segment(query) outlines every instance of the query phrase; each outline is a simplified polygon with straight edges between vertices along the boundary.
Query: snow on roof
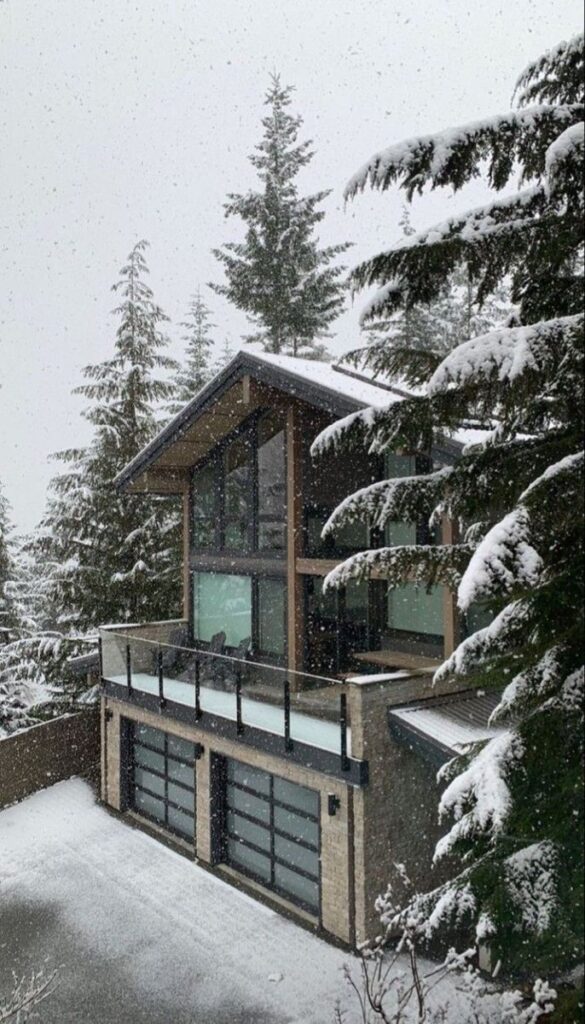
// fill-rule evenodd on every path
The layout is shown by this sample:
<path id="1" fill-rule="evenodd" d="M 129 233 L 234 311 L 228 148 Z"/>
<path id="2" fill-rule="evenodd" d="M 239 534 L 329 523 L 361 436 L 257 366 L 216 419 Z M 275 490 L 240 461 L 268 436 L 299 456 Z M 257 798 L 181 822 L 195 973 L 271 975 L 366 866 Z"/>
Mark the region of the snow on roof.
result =
<path id="1" fill-rule="evenodd" d="M 456 755 L 464 752 L 472 743 L 493 738 L 505 730 L 488 724 L 490 716 L 500 700 L 500 693 L 478 691 L 472 694 L 459 695 L 454 698 L 449 698 L 391 710 L 389 714 L 391 719 L 395 719 L 413 735 L 426 738 L 436 747 L 442 748 L 446 754 Z"/>
<path id="2" fill-rule="evenodd" d="M 408 396 L 407 389 L 381 377 L 375 379 L 371 373 L 366 370 L 354 371 L 348 368 L 315 360 L 285 355 L 268 353 L 257 347 L 251 345 L 242 350 L 242 355 L 252 355 L 254 359 L 311 383 L 329 390 L 366 406 L 383 407 Z"/>

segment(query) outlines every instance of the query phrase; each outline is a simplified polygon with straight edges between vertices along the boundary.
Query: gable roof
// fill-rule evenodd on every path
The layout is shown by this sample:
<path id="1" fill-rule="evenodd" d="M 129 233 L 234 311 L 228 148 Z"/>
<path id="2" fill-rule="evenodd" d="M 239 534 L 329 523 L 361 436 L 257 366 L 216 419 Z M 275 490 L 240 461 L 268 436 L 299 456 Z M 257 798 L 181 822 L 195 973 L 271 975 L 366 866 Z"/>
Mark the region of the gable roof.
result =
<path id="1" fill-rule="evenodd" d="M 115 486 L 122 490 L 153 464 L 165 449 L 178 442 L 186 431 L 226 392 L 237 382 L 247 376 L 306 402 L 337 417 L 341 417 L 367 406 L 382 407 L 406 397 L 406 392 L 384 382 L 371 381 L 360 375 L 316 361 L 289 356 L 269 354 L 250 346 L 236 354 L 229 364 L 208 383 L 153 439 L 115 478 Z"/>
<path id="2" fill-rule="evenodd" d="M 122 491 L 157 461 L 165 450 L 180 442 L 184 434 L 235 384 L 247 376 L 309 404 L 338 418 L 367 407 L 381 408 L 409 397 L 413 393 L 383 378 L 374 378 L 363 372 L 358 373 L 340 366 L 297 357 L 270 354 L 248 345 L 190 401 L 116 477 L 115 486 Z M 446 439 L 440 455 L 452 460 L 460 450 L 460 444 Z"/>

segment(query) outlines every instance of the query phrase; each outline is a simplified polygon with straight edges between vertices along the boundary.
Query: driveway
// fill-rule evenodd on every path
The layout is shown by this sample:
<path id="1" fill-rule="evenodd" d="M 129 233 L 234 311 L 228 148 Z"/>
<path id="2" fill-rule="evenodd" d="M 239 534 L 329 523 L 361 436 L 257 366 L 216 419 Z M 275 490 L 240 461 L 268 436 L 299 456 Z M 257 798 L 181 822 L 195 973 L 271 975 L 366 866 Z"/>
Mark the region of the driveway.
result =
<path id="1" fill-rule="evenodd" d="M 91 789 L 76 778 L 51 787 L 0 814 L 0 994 L 10 992 L 13 970 L 20 976 L 40 968 L 59 969 L 59 987 L 40 1007 L 42 1024 L 331 1024 L 336 1000 L 346 1001 L 347 990 L 340 969 L 353 957 L 334 948 L 211 875 L 148 836 L 116 820 L 96 805 Z M 344 1024 L 354 1024 L 358 1017 L 348 1013 Z"/>

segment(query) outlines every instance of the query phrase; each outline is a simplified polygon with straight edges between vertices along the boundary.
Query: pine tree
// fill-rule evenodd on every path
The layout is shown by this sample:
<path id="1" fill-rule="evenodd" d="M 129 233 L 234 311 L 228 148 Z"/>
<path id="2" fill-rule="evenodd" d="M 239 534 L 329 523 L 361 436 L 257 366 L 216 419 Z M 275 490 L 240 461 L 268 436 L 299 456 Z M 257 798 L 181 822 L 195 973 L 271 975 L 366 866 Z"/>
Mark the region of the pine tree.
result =
<path id="1" fill-rule="evenodd" d="M 102 622 L 170 618 L 177 612 L 180 573 L 177 531 L 173 500 L 145 495 L 119 495 L 114 488 L 114 477 L 156 433 L 158 409 L 170 397 L 171 387 L 160 372 L 176 371 L 176 363 L 162 352 L 168 342 L 160 327 L 168 319 L 153 300 L 153 293 L 143 280 L 148 270 L 143 253 L 148 243 L 140 241 L 133 249 L 113 289 L 122 293 L 122 301 L 113 313 L 120 319 L 113 358 L 84 369 L 86 383 L 75 389 L 92 403 L 83 415 L 94 426 L 94 438 L 86 448 L 63 451 L 56 456 L 66 469 L 52 482 L 50 502 L 40 528 L 36 548 L 51 574 L 54 624 L 62 630 L 77 633 L 95 629 Z"/>
<path id="2" fill-rule="evenodd" d="M 191 299 L 186 319 L 180 325 L 184 330 L 183 340 L 186 346 L 185 358 L 178 371 L 172 384 L 172 401 L 168 410 L 173 415 L 180 411 L 212 377 L 211 356 L 213 345 L 212 331 L 215 326 L 211 321 L 211 311 L 201 297 L 200 288 Z"/>
<path id="3" fill-rule="evenodd" d="M 528 67 L 518 81 L 516 107 L 510 113 L 394 146 L 376 155 L 347 187 L 348 199 L 369 185 L 383 191 L 397 182 L 411 199 L 426 186 L 459 189 L 486 169 L 489 186 L 499 194 L 520 177 L 520 189 L 495 196 L 489 205 L 452 218 L 359 265 L 353 274 L 355 286 L 377 285 L 379 293 L 369 308 L 386 316 L 434 301 L 462 264 L 481 302 L 508 280 L 518 312 L 515 322 L 460 344 L 427 375 L 426 392 L 389 407 L 350 417 L 315 445 L 315 451 L 366 444 L 377 450 L 429 451 L 436 438 L 467 425 L 489 426 L 484 443 L 469 445 L 457 463 L 419 477 L 390 480 L 354 495 L 339 510 L 330 528 L 367 517 L 378 527 L 387 521 L 447 515 L 462 525 L 461 541 L 451 547 L 414 546 L 362 552 L 331 573 L 328 585 L 381 572 L 391 588 L 407 578 L 454 587 L 462 614 L 481 601 L 492 611 L 493 622 L 464 639 L 436 676 L 462 685 L 504 689 L 494 719 L 507 727 L 503 733 L 447 767 L 440 811 L 453 822 L 437 849 L 437 857 L 459 856 L 460 867 L 448 884 L 419 900 L 409 913 L 419 912 L 421 927 L 475 924 L 477 938 L 489 943 L 506 970 L 542 971 L 580 960 L 583 947 L 583 536 L 583 333 L 582 282 L 583 36 L 561 44 Z"/>
<path id="4" fill-rule="evenodd" d="M 445 354 L 461 343 L 502 323 L 514 313 L 504 284 L 497 288 L 494 295 L 486 296 L 480 308 L 466 265 L 456 267 L 451 278 L 432 302 L 398 310 L 389 317 L 380 318 L 377 312 L 377 295 L 364 310 L 361 317 L 365 337 L 370 349 L 367 355 L 369 367 L 376 372 L 385 372 L 394 377 L 404 377 L 409 383 L 419 385 L 438 366 Z M 405 240 L 416 235 L 411 223 L 409 209 L 404 207 L 399 223 Z M 347 354 L 346 360 L 358 365 L 363 361 L 363 347 Z"/>
<path id="5" fill-rule="evenodd" d="M 246 313 L 258 330 L 246 340 L 261 342 L 268 352 L 321 357 L 324 351 L 318 340 L 326 338 L 328 329 L 343 308 L 342 268 L 334 261 L 348 247 L 347 243 L 319 249 L 314 230 L 323 219 L 324 211 L 317 209 L 330 192 L 324 191 L 305 197 L 299 195 L 296 178 L 312 158 L 311 142 L 296 142 L 302 119 L 289 113 L 292 87 L 282 87 L 279 75 L 273 75 L 265 101 L 270 111 L 263 120 L 264 136 L 249 160 L 257 170 L 261 185 L 260 191 L 231 195 L 224 208 L 226 217 L 240 217 L 247 227 L 244 243 L 229 243 L 213 252 L 225 269 L 228 284 L 211 284 L 212 288 Z"/>

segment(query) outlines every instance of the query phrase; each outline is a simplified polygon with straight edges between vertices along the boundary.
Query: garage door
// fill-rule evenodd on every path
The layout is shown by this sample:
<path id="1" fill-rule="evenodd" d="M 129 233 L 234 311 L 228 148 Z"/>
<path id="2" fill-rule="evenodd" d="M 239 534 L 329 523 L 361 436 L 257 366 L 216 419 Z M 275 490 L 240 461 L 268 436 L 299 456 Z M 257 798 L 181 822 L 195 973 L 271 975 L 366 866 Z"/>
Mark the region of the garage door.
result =
<path id="1" fill-rule="evenodd" d="M 167 830 L 193 842 L 195 834 L 195 744 L 160 730 L 136 723 L 130 723 L 130 805 L 139 813 L 161 825 Z"/>
<path id="2" fill-rule="evenodd" d="M 320 836 L 319 813 L 319 793 L 231 759 L 226 766 L 225 835 L 226 859 L 232 866 L 313 913 L 319 914 L 319 856 Z"/>

